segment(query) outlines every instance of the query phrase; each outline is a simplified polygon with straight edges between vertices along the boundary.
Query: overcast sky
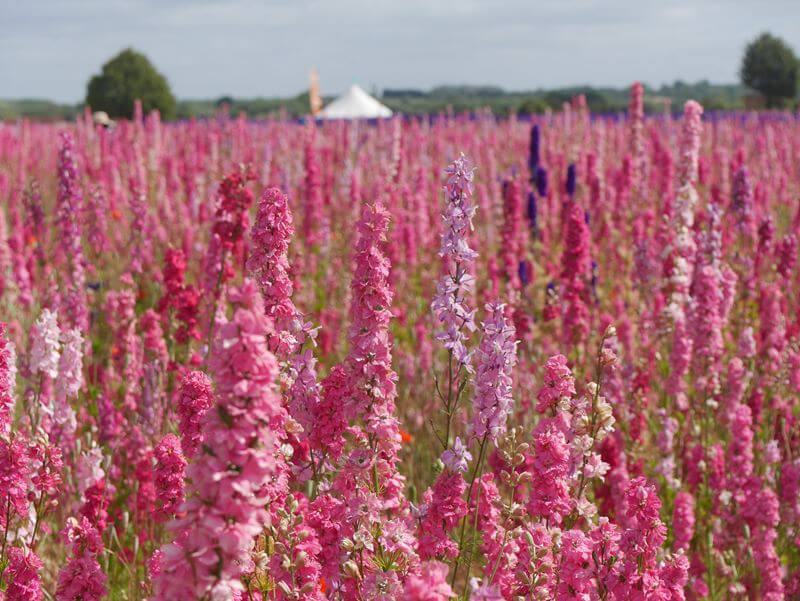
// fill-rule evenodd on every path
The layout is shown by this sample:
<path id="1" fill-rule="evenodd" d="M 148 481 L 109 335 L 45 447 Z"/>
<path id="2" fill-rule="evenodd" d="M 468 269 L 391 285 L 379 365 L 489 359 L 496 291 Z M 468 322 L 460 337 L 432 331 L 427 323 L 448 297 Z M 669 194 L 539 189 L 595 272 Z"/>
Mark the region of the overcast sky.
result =
<path id="1" fill-rule="evenodd" d="M 582 84 L 625 86 L 637 79 L 649 84 L 706 79 L 720 83 L 735 82 L 744 44 L 765 29 L 779 35 L 800 51 L 800 0 L 201 0 L 0 0 L 0 98 L 36 97 L 76 103 L 84 98 L 86 83 L 108 58 L 128 45 L 145 53 L 168 79 L 178 98 L 214 98 L 228 94 L 239 97 L 294 95 L 307 87 L 309 67 L 318 67 L 323 95 L 338 93 L 354 82 L 366 88 L 416 87 L 426 89 L 442 83 L 492 84 L 515 90 Z"/>

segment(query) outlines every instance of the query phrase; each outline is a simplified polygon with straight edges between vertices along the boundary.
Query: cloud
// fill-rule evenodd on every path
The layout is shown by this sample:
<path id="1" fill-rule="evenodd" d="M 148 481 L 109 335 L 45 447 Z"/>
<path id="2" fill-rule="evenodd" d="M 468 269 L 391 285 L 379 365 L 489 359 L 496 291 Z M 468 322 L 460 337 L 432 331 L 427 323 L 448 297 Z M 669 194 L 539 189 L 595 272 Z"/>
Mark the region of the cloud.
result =
<path id="1" fill-rule="evenodd" d="M 669 3 L 643 0 L 319 0 L 41 0 L 36 2 L 0 1 L 0 97 L 46 97 L 75 103 L 83 97 L 87 80 L 108 58 L 127 45 L 145 52 L 170 81 L 178 97 L 268 96 L 296 94 L 307 85 L 308 68 L 317 65 L 324 94 L 341 91 L 353 82 L 380 87 L 428 87 L 442 83 L 487 83 L 516 90 L 576 84 L 626 85 L 637 78 L 655 85 L 676 79 L 734 81 L 744 44 L 763 30 L 772 30 L 800 50 L 800 33 L 791 25 L 800 21 L 800 4 L 792 0 L 674 0 Z"/>

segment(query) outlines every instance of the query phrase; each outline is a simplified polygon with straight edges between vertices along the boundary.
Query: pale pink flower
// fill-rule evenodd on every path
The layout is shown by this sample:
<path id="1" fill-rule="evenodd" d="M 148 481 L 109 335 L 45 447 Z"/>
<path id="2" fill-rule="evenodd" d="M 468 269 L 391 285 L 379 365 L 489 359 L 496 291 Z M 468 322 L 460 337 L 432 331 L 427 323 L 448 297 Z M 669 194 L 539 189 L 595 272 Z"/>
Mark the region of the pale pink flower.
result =
<path id="1" fill-rule="evenodd" d="M 60 352 L 60 331 L 58 326 L 56 314 L 48 309 L 44 309 L 39 317 L 33 325 L 31 331 L 30 354 L 29 366 L 32 373 L 41 373 L 52 379 L 57 378 Z"/>
<path id="2" fill-rule="evenodd" d="M 512 372 L 516 362 L 516 352 L 517 344 L 514 327 L 506 321 L 504 313 L 505 304 L 486 304 L 488 318 L 482 323 L 483 335 L 478 352 L 478 365 L 475 378 L 474 410 L 472 424 L 472 435 L 479 439 L 487 435 L 493 443 L 506 431 L 506 421 L 513 408 L 512 387 Z"/>

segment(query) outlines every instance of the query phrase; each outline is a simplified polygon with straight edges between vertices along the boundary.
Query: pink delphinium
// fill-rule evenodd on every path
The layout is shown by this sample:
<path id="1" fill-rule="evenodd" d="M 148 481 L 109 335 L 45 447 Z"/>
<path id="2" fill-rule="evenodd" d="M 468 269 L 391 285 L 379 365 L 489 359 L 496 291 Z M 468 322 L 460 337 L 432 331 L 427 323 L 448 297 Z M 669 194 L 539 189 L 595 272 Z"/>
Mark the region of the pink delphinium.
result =
<path id="1" fill-rule="evenodd" d="M 253 174 L 244 169 L 226 175 L 219 185 L 217 207 L 210 239 L 204 260 L 204 277 L 202 290 L 206 303 L 206 315 L 208 326 L 207 336 L 209 351 L 214 335 L 214 324 L 218 317 L 218 303 L 223 294 L 227 281 L 233 277 L 234 271 L 229 261 L 231 256 L 238 258 L 243 252 L 243 240 L 249 224 L 249 208 L 253 200 L 253 194 L 247 187 L 248 182 L 254 178 Z"/>
<path id="2" fill-rule="evenodd" d="M 133 358 L 128 356 L 134 354 L 134 349 L 127 346 L 131 324 L 135 322 L 136 316 L 135 308 L 136 304 L 136 295 L 132 287 L 133 282 L 129 274 L 125 274 L 121 279 L 126 285 L 126 289 L 109 291 L 106 295 L 103 310 L 115 343 L 111 350 L 111 357 L 112 361 L 109 367 L 111 377 L 124 370 L 127 363 Z"/>
<path id="3" fill-rule="evenodd" d="M 305 177 L 304 188 L 303 236 L 310 247 L 322 241 L 323 196 L 318 163 L 315 150 L 316 134 L 316 128 L 312 123 L 309 128 L 308 136 L 305 143 L 304 156 Z M 314 253 L 309 253 L 310 258 Z"/>
<path id="4" fill-rule="evenodd" d="M 691 319 L 693 342 L 692 348 L 694 373 L 697 379 L 695 387 L 709 397 L 713 395 L 719 383 L 719 362 L 723 353 L 722 320 L 722 309 L 721 305 L 723 300 L 719 286 L 718 271 L 711 265 L 703 265 L 696 274 L 692 297 L 694 302 Z"/>
<path id="5" fill-rule="evenodd" d="M 160 518 L 156 505 L 157 497 L 156 488 L 154 480 L 155 471 L 153 451 L 149 447 L 132 454 L 135 459 L 134 477 L 137 483 L 135 501 L 135 517 L 145 519 L 150 516 Z M 92 489 L 86 493 L 88 498 Z"/>
<path id="6" fill-rule="evenodd" d="M 470 581 L 470 601 L 505 601 L 497 586 L 487 583 L 476 578 L 472 578 Z"/>
<path id="7" fill-rule="evenodd" d="M 776 249 L 777 267 L 778 273 L 784 278 L 791 279 L 798 259 L 798 239 L 796 235 L 791 234 L 784 237 L 778 244 Z"/>
<path id="8" fill-rule="evenodd" d="M 682 411 L 688 410 L 687 386 L 685 378 L 688 373 L 692 357 L 692 348 L 693 340 L 688 330 L 686 320 L 682 314 L 678 314 L 674 322 L 672 345 L 670 356 L 670 372 L 666 382 L 666 389 L 669 395 L 674 398 L 675 406 Z"/>
<path id="9" fill-rule="evenodd" d="M 781 356 L 785 346 L 786 321 L 782 309 L 783 295 L 780 284 L 774 283 L 762 288 L 759 303 L 759 310 L 761 321 L 761 325 L 759 333 L 759 353 L 763 356 L 765 369 L 769 373 L 777 373 L 781 363 Z"/>
<path id="10" fill-rule="evenodd" d="M 761 597 L 765 601 L 779 601 L 784 599 L 783 566 L 775 547 L 778 537 L 777 528 L 780 524 L 779 505 L 778 499 L 774 491 L 764 484 L 759 485 L 755 478 L 748 483 L 747 492 L 743 500 L 742 513 L 750 530 L 752 538 L 748 547 L 752 553 L 756 576 L 760 584 L 759 589 Z"/>
<path id="11" fill-rule="evenodd" d="M 100 535 L 104 533 L 108 525 L 108 509 L 113 491 L 109 489 L 105 479 L 102 478 L 97 480 L 83 492 L 84 502 L 79 511 L 80 515 L 88 520 L 96 528 Z M 137 509 L 146 503 L 149 503 L 153 495 L 149 492 L 152 490 L 152 482 L 145 480 L 140 488 L 137 492 Z"/>
<path id="12" fill-rule="evenodd" d="M 50 510 L 58 506 L 58 499 L 62 484 L 62 474 L 64 465 L 61 450 L 52 444 L 42 441 L 37 444 L 30 445 L 28 451 L 29 468 L 31 472 L 31 488 L 40 500 L 40 507 L 34 507 L 40 517 Z"/>
<path id="13" fill-rule="evenodd" d="M 45 308 L 31 328 L 31 334 L 29 368 L 33 374 L 40 373 L 52 379 L 58 375 L 58 365 L 60 353 L 60 331 L 58 326 L 56 313 Z"/>
<path id="14" fill-rule="evenodd" d="M 475 387 L 474 406 L 471 433 L 476 439 L 481 439 L 486 435 L 493 444 L 506 430 L 506 421 L 513 408 L 512 387 L 512 372 L 516 362 L 516 345 L 514 327 L 507 322 L 504 314 L 505 304 L 486 304 L 487 318 L 482 324 L 483 336 L 478 351 L 478 365 L 475 377 Z"/>
<path id="15" fill-rule="evenodd" d="M 545 367 L 544 382 L 537 395 L 537 400 L 536 411 L 544 414 L 547 410 L 557 406 L 562 399 L 568 399 L 576 394 L 575 383 L 572 372 L 568 366 L 566 357 L 562 355 L 556 355 L 547 360 Z"/>
<path id="16" fill-rule="evenodd" d="M 320 590 L 320 573 L 321 567 L 318 558 L 321 548 L 315 532 L 302 517 L 308 510 L 308 501 L 301 494 L 288 497 L 287 507 L 288 511 L 282 513 L 283 517 L 275 527 L 275 550 L 269 560 L 269 573 L 276 583 L 275 598 L 281 601 L 323 601 L 325 597 Z"/>
<path id="17" fill-rule="evenodd" d="M 79 330 L 75 328 L 62 333 L 63 346 L 59 360 L 58 376 L 55 382 L 55 395 L 52 419 L 57 428 L 51 432 L 51 437 L 66 450 L 72 446 L 74 434 L 77 427 L 76 414 L 70 403 L 70 399 L 76 398 L 83 385 L 83 362 L 84 340 Z"/>
<path id="18" fill-rule="evenodd" d="M 0 212 L 0 299 L 4 297 L 6 290 L 10 292 L 14 289 L 13 278 L 12 250 L 8 244 L 8 230 L 6 217 L 4 212 Z"/>
<path id="19" fill-rule="evenodd" d="M 663 477 L 670 488 L 676 488 L 680 486 L 680 482 L 675 476 L 675 459 L 673 449 L 675 438 L 675 434 L 679 431 L 680 425 L 678 421 L 666 409 L 660 409 L 656 412 L 659 419 L 659 429 L 656 438 L 656 445 L 662 456 L 656 469 L 656 472 Z"/>
<path id="20" fill-rule="evenodd" d="M 637 190 L 642 182 L 645 156 L 644 151 L 644 90 L 643 85 L 639 82 L 635 82 L 631 87 L 629 101 L 628 114 L 628 118 L 630 126 L 630 133 L 629 152 L 633 158 L 634 166 L 634 185 Z"/>
<path id="21" fill-rule="evenodd" d="M 329 584 L 341 578 L 341 568 L 340 561 L 342 554 L 341 542 L 343 538 L 352 532 L 347 524 L 343 522 L 340 518 L 344 510 L 344 501 L 324 492 L 310 503 L 306 521 L 314 531 L 321 548 L 318 558 L 321 566 L 321 575 Z"/>
<path id="22" fill-rule="evenodd" d="M 154 449 L 155 464 L 154 473 L 154 478 L 156 498 L 156 514 L 159 519 L 164 520 L 171 519 L 184 501 L 184 474 L 187 463 L 181 450 L 180 442 L 174 434 L 166 434 Z"/>
<path id="23" fill-rule="evenodd" d="M 288 374 L 291 380 L 291 385 L 289 391 L 289 401 L 287 407 L 291 416 L 304 428 L 303 439 L 306 439 L 309 435 L 318 425 L 315 421 L 315 417 L 320 400 L 320 385 L 317 379 L 316 360 L 311 349 L 306 349 L 293 356 L 289 365 Z"/>
<path id="24" fill-rule="evenodd" d="M 591 241 L 589 231 L 585 221 L 584 214 L 576 202 L 570 201 L 568 209 L 564 250 L 562 257 L 562 272 L 561 277 L 565 287 L 564 298 L 565 307 L 563 315 L 563 339 L 566 344 L 577 344 L 581 341 L 586 339 L 589 329 L 588 292 L 587 281 L 590 276 L 590 249 Z"/>
<path id="25" fill-rule="evenodd" d="M 187 264 L 186 258 L 184 253 L 181 249 L 177 249 L 170 246 L 166 250 L 164 254 L 164 266 L 162 272 L 163 283 L 165 290 L 164 294 L 159 302 L 159 310 L 163 311 L 170 306 L 173 301 L 175 296 L 181 292 L 184 286 L 184 281 Z"/>
<path id="26" fill-rule="evenodd" d="M 409 575 L 406 580 L 403 592 L 403 598 L 407 601 L 446 601 L 456 596 L 447 582 L 448 569 L 447 565 L 437 561 L 429 561 L 421 564 L 418 571 Z"/>
<path id="27" fill-rule="evenodd" d="M 528 510 L 532 515 L 544 519 L 553 524 L 560 524 L 563 518 L 572 511 L 574 503 L 570 496 L 569 487 L 571 481 L 570 464 L 570 450 L 563 426 L 556 418 L 546 418 L 539 421 L 533 432 L 533 444 L 534 460 L 531 467 L 532 482 Z"/>
<path id="28" fill-rule="evenodd" d="M 661 504 L 653 486 L 643 477 L 638 477 L 630 482 L 626 491 L 628 525 L 620 540 L 620 549 L 624 556 L 614 565 L 614 573 L 607 584 L 616 598 L 637 601 L 645 601 L 655 595 L 662 595 L 668 599 L 672 589 L 679 591 L 686 578 L 688 563 L 677 558 L 664 565 L 659 564 L 658 555 L 666 537 L 666 528 L 660 519 L 659 511 Z M 676 582 L 681 584 L 674 586 Z"/>
<path id="29" fill-rule="evenodd" d="M 94 446 L 83 451 L 77 460 L 74 471 L 74 475 L 79 495 L 83 495 L 86 490 L 96 482 L 106 476 L 102 466 L 103 462 L 103 453 L 99 447 Z"/>
<path id="30" fill-rule="evenodd" d="M 7 327 L 4 322 L 0 322 L 0 434 L 6 434 L 14 417 L 14 391 L 16 384 L 16 353 L 13 345 L 7 337 Z"/>
<path id="31" fill-rule="evenodd" d="M 800 458 L 795 458 L 794 460 L 785 462 L 781 467 L 780 482 L 779 488 L 782 506 L 785 521 L 789 523 L 796 523 L 800 522 Z"/>
<path id="32" fill-rule="evenodd" d="M 124 406 L 128 411 L 139 412 L 139 402 L 142 398 L 141 389 L 144 372 L 142 340 L 138 335 L 136 329 L 136 321 L 134 317 L 128 324 L 123 334 L 123 340 L 120 346 L 124 351 L 124 364 L 122 375 L 126 384 Z"/>
<path id="33" fill-rule="evenodd" d="M 422 559 L 453 559 L 458 555 L 459 549 L 455 541 L 450 538 L 450 533 L 467 513 L 467 504 L 462 498 L 467 487 L 463 477 L 459 471 L 454 472 L 446 469 L 439 476 L 431 488 L 424 493 L 420 510 L 420 519 L 418 543 L 418 551 Z"/>
<path id="34" fill-rule="evenodd" d="M 289 276 L 288 249 L 294 230 L 287 196 L 276 188 L 269 188 L 264 191 L 259 202 L 258 211 L 251 232 L 251 252 L 247 261 L 247 268 L 261 289 L 266 313 L 273 321 L 277 336 L 275 340 L 270 340 L 270 348 L 284 358 L 294 352 L 299 342 L 296 338 L 298 334 L 300 314 L 292 301 L 293 284 Z"/>
<path id="35" fill-rule="evenodd" d="M 198 328 L 199 298 L 197 291 L 193 286 L 184 284 L 184 280 L 186 268 L 186 258 L 182 250 L 169 247 L 165 253 L 162 277 L 164 281 L 165 291 L 158 305 L 158 309 L 163 315 L 173 310 L 175 318 L 180 323 L 174 333 L 175 340 L 182 345 L 192 339 L 200 339 Z"/>
<path id="36" fill-rule="evenodd" d="M 593 545 L 593 562 L 592 571 L 600 598 L 608 598 L 610 588 L 613 588 L 617 575 L 614 570 L 616 563 L 621 556 L 619 545 L 621 534 L 620 526 L 612 522 L 606 517 L 599 517 L 596 524 L 591 525 L 588 533 Z"/>
<path id="37" fill-rule="evenodd" d="M 685 306 L 691 281 L 696 247 L 691 233 L 694 223 L 694 211 L 699 197 L 695 188 L 699 155 L 702 107 L 694 101 L 690 100 L 685 103 L 678 173 L 678 189 L 675 197 L 673 216 L 673 240 L 672 267 L 670 275 L 670 282 L 672 286 L 672 295 L 668 309 L 673 320 L 679 320 L 685 313 Z"/>
<path id="38" fill-rule="evenodd" d="M 43 566 L 43 562 L 34 551 L 11 546 L 7 551 L 8 565 L 4 573 L 4 579 L 8 584 L 4 599 L 8 601 L 40 601 L 44 598 L 41 586 L 40 576 Z"/>
<path id="39" fill-rule="evenodd" d="M 734 172 L 732 184 L 730 209 L 736 220 L 737 228 L 746 238 L 751 243 L 755 241 L 756 233 L 756 224 L 753 203 L 753 193 L 747 169 L 745 167 L 741 167 Z"/>
<path id="40" fill-rule="evenodd" d="M 363 579 L 360 585 L 361 593 L 360 597 L 365 601 L 393 601 L 401 596 L 402 592 L 402 587 L 396 571 L 388 571 L 376 570 L 368 573 Z"/>
<path id="41" fill-rule="evenodd" d="M 590 271 L 590 250 L 591 240 L 584 213 L 574 201 L 570 203 L 565 235 L 565 243 L 561 261 L 561 278 L 568 282 L 573 280 L 587 277 Z"/>
<path id="42" fill-rule="evenodd" d="M 588 599 L 593 587 L 591 576 L 593 564 L 593 542 L 582 530 L 572 529 L 561 534 L 561 556 L 558 568 L 558 587 L 555 598 L 561 601 Z"/>
<path id="43" fill-rule="evenodd" d="M 678 180 L 680 185 L 692 184 L 697 180 L 700 143 L 700 136 L 702 129 L 701 119 L 703 111 L 702 106 L 694 100 L 688 100 L 685 104 L 679 154 Z"/>
<path id="44" fill-rule="evenodd" d="M 10 437 L 4 437 L 0 439 L 0 500 L 7 511 L 0 513 L 0 525 L 5 529 L 11 528 L 11 524 L 7 521 L 15 514 L 21 517 L 27 517 L 29 506 L 27 498 L 28 490 L 28 480 L 30 476 L 30 463 L 24 439 L 20 436 Z"/>
<path id="45" fill-rule="evenodd" d="M 152 259 L 152 239 L 150 235 L 152 228 L 152 222 L 148 213 L 148 185 L 142 150 L 138 140 L 134 140 L 133 149 L 133 172 L 128 178 L 128 207 L 131 213 L 130 228 L 132 236 L 130 271 L 137 274 L 143 273 L 144 268 L 149 265 Z"/>
<path id="46" fill-rule="evenodd" d="M 501 253 L 506 280 L 512 288 L 520 288 L 520 283 L 518 266 L 524 246 L 522 236 L 524 232 L 522 208 L 522 194 L 520 182 L 516 177 L 503 183 L 503 222 L 501 232 Z"/>
<path id="47" fill-rule="evenodd" d="M 253 194 L 247 187 L 248 182 L 256 178 L 254 174 L 244 169 L 237 172 L 231 173 L 220 182 L 218 193 L 219 197 L 213 228 L 213 233 L 219 236 L 223 249 L 230 251 L 236 251 L 249 226 L 249 216 L 248 211 L 253 201 Z"/>
<path id="48" fill-rule="evenodd" d="M 321 393 L 319 401 L 313 411 L 313 421 L 315 426 L 309 433 L 309 443 L 314 454 L 336 460 L 340 458 L 345 445 L 344 435 L 348 427 L 345 405 L 350 395 L 351 387 L 351 381 L 345 367 L 341 365 L 336 365 L 321 383 Z"/>
<path id="49" fill-rule="evenodd" d="M 514 569 L 518 562 L 518 541 L 508 529 L 508 522 L 501 512 L 503 508 L 500 492 L 494 478 L 494 474 L 485 474 L 475 481 L 474 492 L 471 496 L 469 510 L 466 521 L 476 525 L 480 543 L 479 550 L 486 559 L 484 573 L 491 574 L 491 570 L 495 571 L 494 578 L 490 581 L 497 586 L 503 594 L 510 594 L 515 585 Z"/>
<path id="50" fill-rule="evenodd" d="M 60 569 L 55 597 L 56 601 L 98 601 L 106 595 L 107 591 L 106 585 L 107 579 L 106 574 L 102 571 L 98 558 L 105 548 L 98 532 L 84 516 L 80 521 L 70 517 L 62 534 L 65 542 L 71 546 L 71 555 L 67 563 Z"/>
<path id="51" fill-rule="evenodd" d="M 82 332 L 88 331 L 89 323 L 89 315 L 85 274 L 85 261 L 81 245 L 82 198 L 77 167 L 73 154 L 73 139 L 70 133 L 61 133 L 62 142 L 58 162 L 58 182 L 57 207 L 60 230 L 60 251 L 70 265 L 69 286 L 61 307 L 63 317 L 68 325 Z"/>
<path id="52" fill-rule="evenodd" d="M 681 491 L 676 496 L 674 502 L 672 527 L 674 534 L 673 550 L 688 550 L 692 538 L 694 534 L 695 520 L 695 515 L 694 511 L 695 503 L 694 498 L 689 492 Z"/>
<path id="53" fill-rule="evenodd" d="M 90 187 L 87 197 L 83 216 L 88 246 L 93 252 L 102 255 L 109 253 L 111 249 L 111 244 L 108 233 L 108 215 L 109 200 L 102 185 L 95 184 Z"/>
<path id="54" fill-rule="evenodd" d="M 364 419 L 364 431 L 373 444 L 377 462 L 376 467 L 389 496 L 399 494 L 403 479 L 395 469 L 401 439 L 395 411 L 396 384 L 397 376 L 392 367 L 391 341 L 389 327 L 392 314 L 390 309 L 393 294 L 387 281 L 390 267 L 389 261 L 380 247 L 385 242 L 389 219 L 388 211 L 380 204 L 364 206 L 357 227 L 359 236 L 355 253 L 355 268 L 351 283 L 350 327 L 348 334 L 350 349 L 346 362 L 351 377 L 354 394 L 352 398 L 353 417 Z"/>
<path id="55" fill-rule="evenodd" d="M 62 332 L 62 341 L 63 345 L 58 368 L 58 377 L 55 383 L 56 393 L 56 399 L 60 402 L 64 402 L 68 399 L 76 397 L 84 383 L 83 372 L 83 348 L 84 342 L 83 337 L 78 329 L 73 329 Z"/>
<path id="56" fill-rule="evenodd" d="M 140 322 L 140 327 L 142 332 L 143 344 L 143 350 L 145 358 L 149 363 L 158 362 L 161 368 L 165 368 L 168 361 L 167 343 L 166 343 L 158 314 L 152 309 L 148 309 L 141 315 Z"/>
<path id="57" fill-rule="evenodd" d="M 177 396 L 177 410 L 180 421 L 179 425 L 181 436 L 181 445 L 184 456 L 188 459 L 193 458 L 199 449 L 203 439 L 201 427 L 205 415 L 213 404 L 213 393 L 211 380 L 206 374 L 200 371 L 190 371 L 183 376 Z"/>
<path id="58" fill-rule="evenodd" d="M 290 361 L 288 372 L 291 381 L 288 408 L 292 417 L 300 423 L 307 435 L 313 428 L 313 412 L 319 398 L 315 359 L 309 349 L 302 350 L 303 344 L 308 340 L 314 341 L 316 334 L 310 323 L 303 321 L 303 316 L 292 301 L 293 285 L 289 273 L 288 248 L 294 230 L 287 197 L 277 187 L 264 190 L 259 204 L 257 216 L 251 232 L 252 249 L 246 266 L 260 286 L 266 313 L 274 321 L 275 333 L 269 338 L 270 349 L 280 357 Z"/>
<path id="59" fill-rule="evenodd" d="M 277 363 L 267 347 L 267 336 L 273 328 L 265 316 L 262 302 L 254 282 L 246 280 L 240 288 L 231 290 L 230 297 L 234 305 L 233 318 L 220 326 L 210 364 L 217 386 L 216 409 L 208 413 L 203 425 L 203 451 L 188 468 L 187 476 L 191 483 L 182 511 L 187 515 L 171 523 L 170 528 L 177 536 L 165 549 L 160 571 L 154 579 L 154 599 L 190 600 L 209 595 L 213 598 L 231 600 L 244 590 L 241 577 L 250 565 L 250 555 L 255 539 L 269 519 L 265 506 L 266 485 L 274 472 L 277 451 L 275 434 L 269 426 L 281 410 L 279 397 L 276 391 Z"/>
<path id="60" fill-rule="evenodd" d="M 729 265 L 723 264 L 720 270 L 720 279 L 719 281 L 721 294 L 720 315 L 723 324 L 727 323 L 729 319 L 731 311 L 736 300 L 738 277 L 735 271 Z"/>

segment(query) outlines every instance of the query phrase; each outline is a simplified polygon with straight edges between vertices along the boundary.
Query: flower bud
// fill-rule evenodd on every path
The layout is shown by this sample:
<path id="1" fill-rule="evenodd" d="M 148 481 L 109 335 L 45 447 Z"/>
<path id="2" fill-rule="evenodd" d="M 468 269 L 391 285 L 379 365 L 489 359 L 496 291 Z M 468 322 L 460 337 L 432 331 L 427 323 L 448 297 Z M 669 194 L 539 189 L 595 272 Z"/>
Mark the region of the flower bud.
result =
<path id="1" fill-rule="evenodd" d="M 290 597 L 292 593 L 292 592 L 289 586 L 285 582 L 281 581 L 279 581 L 276 586 L 277 586 L 286 597 Z"/>
<path id="2" fill-rule="evenodd" d="M 343 566 L 345 574 L 350 577 L 357 579 L 360 579 L 360 573 L 357 564 L 351 560 L 346 562 Z"/>

